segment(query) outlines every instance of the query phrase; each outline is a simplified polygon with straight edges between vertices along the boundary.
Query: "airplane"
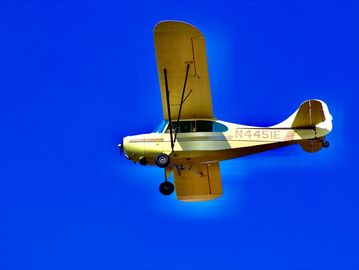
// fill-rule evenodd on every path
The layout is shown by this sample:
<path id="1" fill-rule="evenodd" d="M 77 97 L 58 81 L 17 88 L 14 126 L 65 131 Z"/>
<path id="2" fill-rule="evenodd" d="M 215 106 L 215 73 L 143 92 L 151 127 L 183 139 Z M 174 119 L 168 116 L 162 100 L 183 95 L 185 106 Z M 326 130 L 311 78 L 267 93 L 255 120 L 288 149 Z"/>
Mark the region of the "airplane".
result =
<path id="1" fill-rule="evenodd" d="M 164 170 L 164 180 L 158 188 L 163 195 L 171 195 L 176 188 L 176 196 L 178 200 L 189 202 L 207 201 L 215 199 L 222 195 L 222 186 L 220 172 L 220 161 L 236 158 L 294 144 L 298 144 L 307 152 L 313 153 L 329 146 L 329 142 L 325 140 L 325 136 L 332 131 L 332 117 L 326 104 L 322 100 L 313 99 L 304 101 L 294 113 L 286 120 L 276 125 L 268 127 L 261 127 L 242 125 L 218 120 L 213 114 L 206 54 L 205 40 L 200 30 L 187 23 L 178 21 L 161 21 L 154 27 L 154 39 L 163 110 L 164 119 L 151 133 L 125 137 L 119 145 L 120 151 L 125 153 L 126 158 L 142 165 L 156 165 Z M 172 172 L 175 184 L 168 180 Z"/>

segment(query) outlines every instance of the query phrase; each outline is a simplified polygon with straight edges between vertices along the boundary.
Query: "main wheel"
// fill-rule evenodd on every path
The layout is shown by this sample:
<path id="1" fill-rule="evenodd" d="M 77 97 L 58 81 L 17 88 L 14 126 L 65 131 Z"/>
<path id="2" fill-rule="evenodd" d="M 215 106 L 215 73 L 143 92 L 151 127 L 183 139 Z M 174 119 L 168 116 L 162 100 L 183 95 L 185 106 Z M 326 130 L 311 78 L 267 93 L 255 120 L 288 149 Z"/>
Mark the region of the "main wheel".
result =
<path id="1" fill-rule="evenodd" d="M 324 148 L 328 148 L 330 144 L 329 141 L 324 141 L 323 140 L 322 145 Z"/>
<path id="2" fill-rule="evenodd" d="M 161 153 L 163 154 L 159 154 L 155 159 L 155 162 L 158 167 L 163 168 L 167 167 L 169 165 L 170 161 L 170 159 L 168 155 Z"/>
<path id="3" fill-rule="evenodd" d="M 172 194 L 174 190 L 174 186 L 171 182 L 165 181 L 160 184 L 159 189 L 160 193 L 164 195 L 168 195 Z"/>

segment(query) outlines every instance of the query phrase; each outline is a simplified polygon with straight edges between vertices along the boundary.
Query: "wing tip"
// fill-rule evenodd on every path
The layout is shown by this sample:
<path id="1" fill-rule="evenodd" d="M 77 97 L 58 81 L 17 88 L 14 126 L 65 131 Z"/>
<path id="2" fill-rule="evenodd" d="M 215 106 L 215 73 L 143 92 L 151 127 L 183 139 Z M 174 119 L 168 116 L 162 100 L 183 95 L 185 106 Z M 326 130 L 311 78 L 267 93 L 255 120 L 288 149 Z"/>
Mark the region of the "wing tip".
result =
<path id="1" fill-rule="evenodd" d="M 177 196 L 177 200 L 179 200 L 183 202 L 202 202 L 211 201 L 217 199 L 222 196 L 222 193 L 218 194 L 211 194 L 197 195 Z"/>
<path id="2" fill-rule="evenodd" d="M 184 21 L 172 20 L 162 20 L 164 21 L 159 21 L 154 27 L 153 32 L 161 32 L 172 31 L 185 30 L 189 29 L 197 31 L 202 35 L 201 31 L 193 25 L 189 23 Z"/>

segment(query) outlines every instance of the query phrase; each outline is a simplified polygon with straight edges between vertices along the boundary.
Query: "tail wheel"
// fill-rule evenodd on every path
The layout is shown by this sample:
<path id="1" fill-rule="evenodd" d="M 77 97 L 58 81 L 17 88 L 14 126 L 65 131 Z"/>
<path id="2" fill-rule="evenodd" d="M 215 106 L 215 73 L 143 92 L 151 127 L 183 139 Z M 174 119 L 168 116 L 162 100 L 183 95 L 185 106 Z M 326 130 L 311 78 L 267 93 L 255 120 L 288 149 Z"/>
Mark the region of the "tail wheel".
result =
<path id="1" fill-rule="evenodd" d="M 322 141 L 322 145 L 324 148 L 328 148 L 330 144 L 329 141 L 324 141 L 326 140 Z"/>
<path id="2" fill-rule="evenodd" d="M 170 163 L 170 159 L 169 156 L 163 153 L 161 154 L 160 154 L 155 158 L 155 162 L 158 167 L 163 168 L 167 167 Z"/>

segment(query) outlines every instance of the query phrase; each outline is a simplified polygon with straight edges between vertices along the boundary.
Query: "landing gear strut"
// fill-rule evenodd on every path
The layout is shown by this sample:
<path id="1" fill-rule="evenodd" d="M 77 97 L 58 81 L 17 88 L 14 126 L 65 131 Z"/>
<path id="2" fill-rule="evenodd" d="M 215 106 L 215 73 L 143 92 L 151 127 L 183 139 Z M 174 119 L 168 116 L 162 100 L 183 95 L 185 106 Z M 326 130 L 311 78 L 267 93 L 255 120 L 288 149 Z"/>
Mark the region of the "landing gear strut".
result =
<path id="1" fill-rule="evenodd" d="M 163 71 L 164 74 L 166 94 L 167 108 L 169 124 L 170 134 L 170 138 L 172 153 L 173 151 L 177 136 L 179 123 L 181 114 L 182 106 L 185 100 L 184 97 L 189 72 L 190 64 L 187 64 L 187 68 L 186 73 L 181 99 L 177 122 L 178 124 L 175 131 L 174 137 L 173 139 L 172 126 L 172 122 L 170 106 L 169 91 L 168 87 L 167 74 L 167 70 L 165 67 Z M 168 178 L 173 168 L 167 166 L 170 164 L 170 157 L 166 154 L 162 153 L 155 157 L 155 162 L 158 167 L 164 168 L 165 176 L 165 182 L 162 182 L 159 187 L 160 192 L 164 195 L 169 195 L 173 193 L 174 189 L 174 185 L 170 182 L 167 181 Z M 189 94 L 193 91 L 191 90 Z"/>
<path id="2" fill-rule="evenodd" d="M 169 167 L 164 168 L 165 177 L 165 181 L 160 184 L 159 189 L 160 193 L 164 195 L 168 195 L 172 194 L 175 188 L 174 187 L 173 183 L 169 182 L 168 179 L 170 175 L 173 168 L 174 167 L 167 166 Z"/>

